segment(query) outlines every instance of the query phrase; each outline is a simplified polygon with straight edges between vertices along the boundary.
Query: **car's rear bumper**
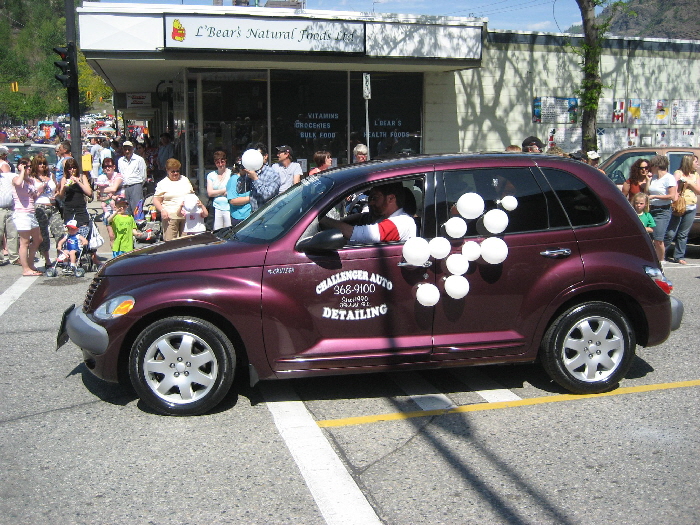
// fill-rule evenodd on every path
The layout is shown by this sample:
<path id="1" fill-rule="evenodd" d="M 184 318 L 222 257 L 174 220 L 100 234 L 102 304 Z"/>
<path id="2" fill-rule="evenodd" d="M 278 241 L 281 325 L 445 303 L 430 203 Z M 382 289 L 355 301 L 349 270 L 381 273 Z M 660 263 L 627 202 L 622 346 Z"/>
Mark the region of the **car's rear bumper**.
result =
<path id="1" fill-rule="evenodd" d="M 684 313 L 684 305 L 680 300 L 673 296 L 670 297 L 671 303 L 671 331 L 678 329 L 680 327 Z"/>

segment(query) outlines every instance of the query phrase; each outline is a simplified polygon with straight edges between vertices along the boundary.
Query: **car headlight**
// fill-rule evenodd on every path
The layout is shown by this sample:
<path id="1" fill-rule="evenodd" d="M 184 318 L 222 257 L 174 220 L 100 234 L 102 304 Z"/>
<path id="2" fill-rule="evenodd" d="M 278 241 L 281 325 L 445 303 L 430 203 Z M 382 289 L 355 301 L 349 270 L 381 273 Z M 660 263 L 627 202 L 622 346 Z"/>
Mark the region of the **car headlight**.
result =
<path id="1" fill-rule="evenodd" d="M 95 310 L 94 315 L 97 318 L 103 320 L 108 320 L 128 313 L 135 306 L 135 301 L 133 297 L 129 296 L 118 296 L 103 303 Z"/>

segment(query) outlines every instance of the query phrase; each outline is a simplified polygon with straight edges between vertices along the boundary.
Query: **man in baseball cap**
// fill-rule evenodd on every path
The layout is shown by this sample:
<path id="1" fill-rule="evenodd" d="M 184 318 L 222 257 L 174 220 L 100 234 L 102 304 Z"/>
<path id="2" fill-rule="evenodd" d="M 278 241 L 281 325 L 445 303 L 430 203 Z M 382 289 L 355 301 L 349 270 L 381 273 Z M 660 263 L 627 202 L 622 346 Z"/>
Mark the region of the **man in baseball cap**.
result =
<path id="1" fill-rule="evenodd" d="M 280 179 L 280 184 L 279 193 L 281 194 L 292 186 L 300 181 L 302 174 L 302 170 L 300 164 L 296 162 L 293 162 L 293 152 L 291 147 L 287 145 L 277 146 L 279 162 L 273 165 L 272 168 L 278 175 Z"/>
<path id="2" fill-rule="evenodd" d="M 544 152 L 544 145 L 540 139 L 535 136 L 530 136 L 523 140 L 522 145 L 522 152 L 540 153 Z"/>

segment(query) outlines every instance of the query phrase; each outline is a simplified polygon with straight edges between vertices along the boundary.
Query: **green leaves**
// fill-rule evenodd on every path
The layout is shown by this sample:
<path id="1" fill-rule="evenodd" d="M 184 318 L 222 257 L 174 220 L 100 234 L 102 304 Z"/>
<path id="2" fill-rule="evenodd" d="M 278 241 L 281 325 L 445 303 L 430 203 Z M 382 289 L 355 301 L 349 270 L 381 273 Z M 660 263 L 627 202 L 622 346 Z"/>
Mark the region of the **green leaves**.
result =
<path id="1" fill-rule="evenodd" d="M 56 59 L 53 47 L 66 45 L 64 2 L 60 0 L 4 0 L 0 13 L 0 40 L 5 44 L 0 57 L 0 117 L 19 120 L 38 119 L 68 112 L 67 91 L 54 77 L 57 70 L 53 63 Z M 79 87 L 81 94 L 81 111 L 89 110 L 93 102 L 101 97 L 110 98 L 111 91 L 101 78 L 92 71 L 79 50 Z M 21 91 L 12 93 L 9 88 L 11 82 L 18 82 Z M 92 98 L 85 96 L 90 90 Z"/>

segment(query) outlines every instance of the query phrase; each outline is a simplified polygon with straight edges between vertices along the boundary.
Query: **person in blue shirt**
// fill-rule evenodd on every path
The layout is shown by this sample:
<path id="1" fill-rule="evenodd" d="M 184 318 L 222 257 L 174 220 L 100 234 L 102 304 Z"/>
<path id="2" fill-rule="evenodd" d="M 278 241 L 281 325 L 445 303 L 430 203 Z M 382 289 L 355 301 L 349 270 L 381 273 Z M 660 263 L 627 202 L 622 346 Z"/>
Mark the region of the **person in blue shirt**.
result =
<path id="1" fill-rule="evenodd" d="M 250 201 L 250 190 L 251 182 L 246 173 L 242 168 L 238 176 L 231 176 L 228 181 L 226 189 L 227 191 L 227 198 L 230 205 L 231 225 L 234 226 L 248 217 L 252 212 L 252 207 Z"/>
<path id="2" fill-rule="evenodd" d="M 257 150 L 263 155 L 263 165 L 259 170 L 254 171 L 243 168 L 240 173 L 244 173 L 249 180 L 250 188 L 249 202 L 251 206 L 251 213 L 253 213 L 266 202 L 278 194 L 281 182 L 278 174 L 267 164 L 268 158 L 268 154 L 266 146 L 259 142 L 252 147 Z"/>

